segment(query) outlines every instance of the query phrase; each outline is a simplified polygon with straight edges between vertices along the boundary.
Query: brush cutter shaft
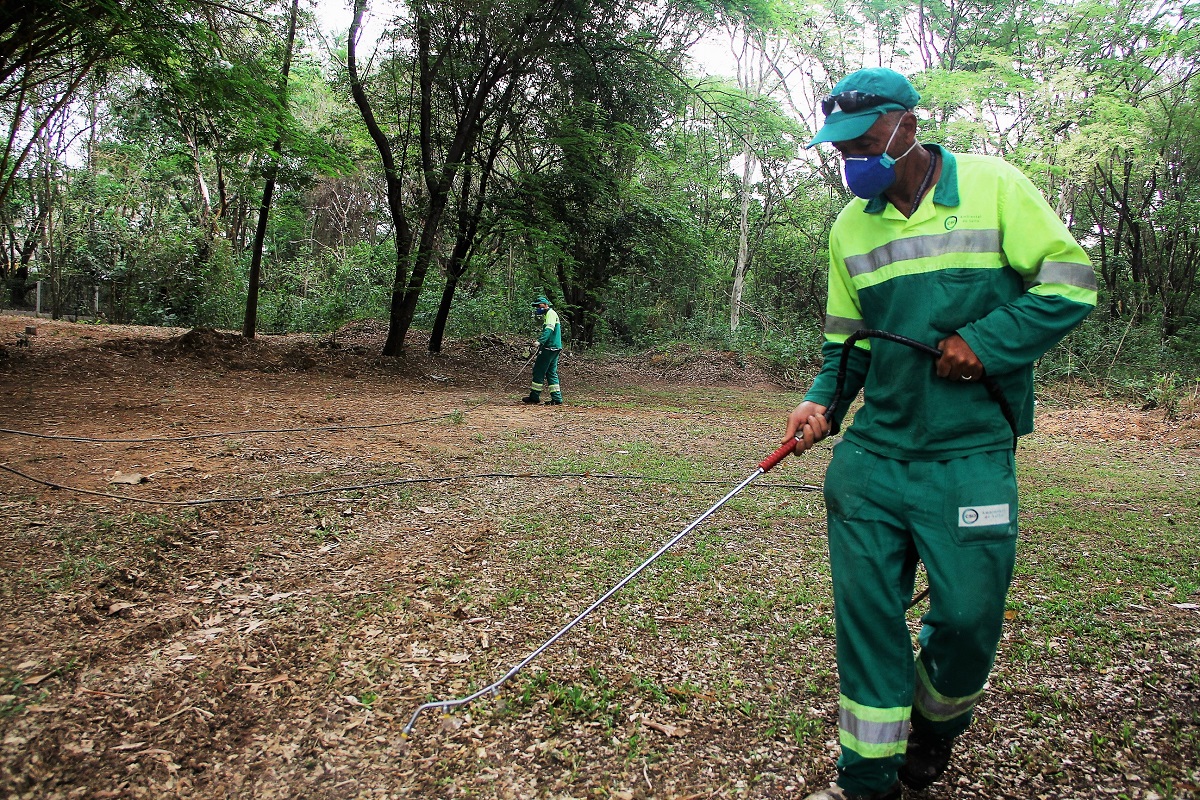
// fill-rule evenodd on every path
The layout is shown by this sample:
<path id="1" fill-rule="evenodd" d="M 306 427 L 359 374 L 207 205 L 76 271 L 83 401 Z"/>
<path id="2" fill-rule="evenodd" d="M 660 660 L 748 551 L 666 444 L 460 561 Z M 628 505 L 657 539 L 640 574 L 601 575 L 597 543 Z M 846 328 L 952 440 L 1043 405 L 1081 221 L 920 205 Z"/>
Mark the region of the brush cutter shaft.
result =
<path id="1" fill-rule="evenodd" d="M 549 639 L 512 668 L 499 680 L 464 698 L 426 703 L 418 707 L 402 732 L 405 736 L 411 731 L 423 711 L 436 709 L 449 710 L 468 704 L 487 694 L 495 694 L 501 685 L 506 682 L 636 577 L 675 544 L 767 470 L 760 467 L 671 539 L 664 544 L 652 555 Z M 790 452 L 795 444 L 789 444 L 774 453 L 767 460 L 775 459 L 771 467 Z"/>
<path id="2" fill-rule="evenodd" d="M 418 707 L 401 732 L 404 737 L 411 732 L 422 713 L 428 710 L 440 709 L 445 712 L 467 705 L 486 695 L 496 695 L 500 687 L 514 676 L 609 599 L 633 580 L 644 570 L 730 500 L 763 474 L 775 466 L 794 451 L 795 439 L 784 444 L 760 463 L 759 467 L 740 483 L 663 545 L 653 554 L 535 650 L 514 666 L 498 680 L 465 697 L 451 700 L 427 702 Z M 907 608 L 911 607 L 929 593 L 927 589 L 912 599 Z"/>

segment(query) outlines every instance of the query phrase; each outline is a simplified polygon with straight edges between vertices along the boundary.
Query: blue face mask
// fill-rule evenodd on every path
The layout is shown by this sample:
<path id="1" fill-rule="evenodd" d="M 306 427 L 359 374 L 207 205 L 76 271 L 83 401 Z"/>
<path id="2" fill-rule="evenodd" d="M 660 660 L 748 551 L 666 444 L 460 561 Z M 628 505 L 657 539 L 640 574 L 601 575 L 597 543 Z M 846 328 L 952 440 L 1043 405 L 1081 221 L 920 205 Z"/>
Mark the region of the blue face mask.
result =
<path id="1" fill-rule="evenodd" d="M 883 193 L 893 185 L 897 178 L 894 165 L 917 146 L 916 141 L 904 154 L 894 158 L 886 152 L 898 131 L 899 121 L 885 146 L 883 154 L 875 156 L 849 156 L 844 158 L 844 173 L 846 184 L 852 193 L 861 199 L 871 199 Z"/>
<path id="2" fill-rule="evenodd" d="M 539 307 L 535 307 L 533 310 L 534 317 L 542 317 L 546 315 L 548 309 Z"/>

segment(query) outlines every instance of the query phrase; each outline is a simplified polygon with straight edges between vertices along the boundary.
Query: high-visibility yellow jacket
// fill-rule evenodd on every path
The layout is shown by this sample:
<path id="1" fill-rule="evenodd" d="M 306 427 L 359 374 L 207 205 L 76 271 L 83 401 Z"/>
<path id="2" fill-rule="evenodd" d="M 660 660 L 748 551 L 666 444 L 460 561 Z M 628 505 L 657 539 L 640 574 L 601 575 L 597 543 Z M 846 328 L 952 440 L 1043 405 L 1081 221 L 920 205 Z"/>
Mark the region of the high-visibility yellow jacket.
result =
<path id="1" fill-rule="evenodd" d="M 881 329 L 934 345 L 954 332 L 960 333 L 1002 389 L 1017 418 L 1019 434 L 1033 430 L 1033 363 L 1089 314 L 1096 302 L 1096 276 L 1087 256 L 1032 183 L 1014 167 L 995 157 L 955 154 L 931 144 L 943 162 L 935 190 L 925 196 L 911 218 L 906 218 L 883 197 L 851 201 L 840 213 L 830 232 L 830 266 L 823 367 L 806 398 L 827 406 L 832 397 L 842 342 L 860 328 Z M 859 341 L 852 350 L 840 414 L 862 388 L 865 401 L 844 437 L 880 455 L 906 460 L 939 460 L 1011 447 L 1013 431 L 981 384 L 938 379 L 932 357 L 901 344 L 878 339 Z"/>

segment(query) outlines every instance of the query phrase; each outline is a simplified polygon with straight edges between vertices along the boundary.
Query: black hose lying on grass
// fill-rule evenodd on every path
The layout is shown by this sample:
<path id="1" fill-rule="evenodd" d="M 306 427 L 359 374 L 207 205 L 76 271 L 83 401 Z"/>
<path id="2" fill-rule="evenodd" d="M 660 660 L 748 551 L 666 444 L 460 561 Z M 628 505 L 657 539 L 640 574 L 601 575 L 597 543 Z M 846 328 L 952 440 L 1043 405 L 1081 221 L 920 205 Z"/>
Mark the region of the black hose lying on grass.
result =
<path id="1" fill-rule="evenodd" d="M 33 483 L 57 490 L 124 501 L 157 505 L 186 507 L 226 503 L 259 502 L 341 492 L 346 492 L 417 483 L 434 483 L 491 479 L 548 480 L 587 479 L 637 481 L 694 485 L 724 485 L 724 481 L 676 479 L 650 476 L 579 472 L 573 473 L 478 473 L 462 475 L 392 479 L 353 485 L 346 485 L 298 491 L 237 497 L 220 497 L 195 500 L 166 500 L 115 494 L 68 486 L 37 478 L 5 464 L 0 464 L 1 469 Z M 761 484 L 759 488 L 790 489 L 809 492 L 821 491 L 821 487 L 807 484 L 775 483 Z"/>

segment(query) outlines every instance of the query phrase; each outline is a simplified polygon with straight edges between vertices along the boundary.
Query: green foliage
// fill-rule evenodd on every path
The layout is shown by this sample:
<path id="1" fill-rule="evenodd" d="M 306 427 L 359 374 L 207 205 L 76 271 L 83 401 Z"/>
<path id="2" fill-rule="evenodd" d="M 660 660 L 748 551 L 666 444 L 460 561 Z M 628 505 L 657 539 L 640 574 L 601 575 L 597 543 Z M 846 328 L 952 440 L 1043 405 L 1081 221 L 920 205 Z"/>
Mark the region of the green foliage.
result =
<path id="1" fill-rule="evenodd" d="M 283 263 L 274 260 L 264 272 L 259 309 L 259 329 L 270 332 L 331 331 L 354 319 L 386 317 L 390 294 L 394 252 L 388 244 L 371 245 L 359 242 L 341 254 L 331 250 L 320 254 L 313 260 L 290 259 Z"/>
<path id="2" fill-rule="evenodd" d="M 99 286 L 99 315 L 109 321 L 239 328 L 245 302 L 248 249 L 273 141 L 281 136 L 285 148 L 265 245 L 258 319 L 263 331 L 327 331 L 360 317 L 387 318 L 396 277 L 412 295 L 412 324 L 460 336 L 531 331 L 527 298 L 547 292 L 563 315 L 569 346 L 647 349 L 685 340 L 764 360 L 789 380 L 800 380 L 818 359 L 830 224 L 847 199 L 827 150 L 801 150 L 817 114 L 806 106 L 857 63 L 914 63 L 924 139 L 1005 157 L 1024 168 L 1088 249 L 1101 277 L 1101 309 L 1038 365 L 1043 378 L 1085 380 L 1169 409 L 1174 392 L 1186 393 L 1200 360 L 1200 210 L 1200 91 L 1191 67 L 1197 59 L 1196 10 L 1176 0 L 1151 8 L 1121 1 L 981 5 L 858 0 L 819 10 L 788 2 L 621 3 L 564 7 L 531 48 L 506 101 L 502 75 L 476 128 L 460 129 L 463 89 L 481 66 L 474 47 L 504 47 L 529 33 L 525 4 L 424 6 L 405 10 L 364 80 L 402 174 L 398 202 L 411 240 L 428 222 L 434 244 L 420 288 L 405 285 L 418 251 L 396 262 L 397 236 L 375 145 L 350 97 L 343 50 L 295 59 L 284 113 L 278 86 L 286 7 L 234 4 L 198 11 L 195 4 L 137 2 L 83 11 L 69 2 L 30 9 L 31 25 L 66 25 L 61 41 L 22 42 L 0 30 L 0 51 L 35 56 L 28 73 L 0 71 L 0 107 L 30 123 L 13 129 L 0 194 L 0 276 L 18 304 L 39 277 L 53 314 L 88 313 Z M 737 80 L 687 75 L 684 43 L 722 26 L 745 41 Z M 416 12 L 424 13 L 439 61 L 423 108 L 413 49 Z M 728 325 L 743 214 L 748 252 L 736 332 Z M 427 179 L 453 172 L 438 211 Z M 459 133 L 474 137 L 459 161 L 445 161 Z M 12 158 L 42 120 L 48 121 L 25 160 Z M 439 297 L 449 284 L 455 290 L 446 318 Z"/>
<path id="3" fill-rule="evenodd" d="M 800 328 L 791 333 L 775 332 L 766 332 L 750 334 L 752 346 L 746 347 L 744 351 L 763 359 L 769 364 L 773 372 L 789 383 L 798 383 L 816 367 L 820 365 L 823 334 L 816 325 L 810 325 L 807 329 Z M 740 327 L 739 334 L 745 329 Z"/>
<path id="4" fill-rule="evenodd" d="M 1195 349 L 1178 340 L 1162 341 L 1152 319 L 1148 325 L 1136 326 L 1127 321 L 1112 318 L 1101 310 L 1090 316 L 1055 348 L 1049 351 L 1038 364 L 1039 377 L 1054 380 L 1074 379 L 1100 387 L 1127 388 L 1141 395 L 1150 376 L 1177 373 L 1188 379 L 1200 376 L 1200 359 Z"/>
<path id="5" fill-rule="evenodd" d="M 540 292 L 531 287 L 511 300 L 503 294 L 494 293 L 477 286 L 469 286 L 466 291 L 459 291 L 450 321 L 449 332 L 457 337 L 473 337 L 489 333 L 504 332 L 529 334 L 533 332 L 527 297 L 533 297 Z M 433 281 L 429 291 L 418 306 L 416 324 L 422 327 L 431 326 L 437 311 L 436 299 L 440 293 L 440 281 Z"/>
<path id="6" fill-rule="evenodd" d="M 56 258 L 45 276 L 57 284 L 72 282 L 105 286 L 99 313 L 112 321 L 175 326 L 231 326 L 238 317 L 237 307 L 243 295 L 239 268 L 230 243 L 195 231 L 178 214 L 176 209 L 148 207 L 142 219 L 132 219 L 123 212 L 155 172 L 172 168 L 158 161 L 148 173 L 129 172 L 129 148 L 115 148 L 98 154 L 110 168 L 102 173 L 78 172 L 63 194 L 60 220 L 56 230 Z"/>
<path id="7" fill-rule="evenodd" d="M 1180 403 L 1185 393 L 1185 384 L 1183 380 L 1178 374 L 1173 372 L 1156 374 L 1151 379 L 1149 388 L 1146 394 L 1146 408 L 1162 409 L 1168 419 L 1174 420 L 1178 414 Z"/>

